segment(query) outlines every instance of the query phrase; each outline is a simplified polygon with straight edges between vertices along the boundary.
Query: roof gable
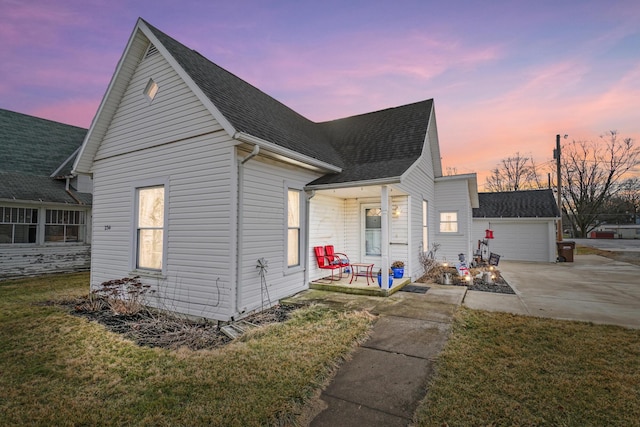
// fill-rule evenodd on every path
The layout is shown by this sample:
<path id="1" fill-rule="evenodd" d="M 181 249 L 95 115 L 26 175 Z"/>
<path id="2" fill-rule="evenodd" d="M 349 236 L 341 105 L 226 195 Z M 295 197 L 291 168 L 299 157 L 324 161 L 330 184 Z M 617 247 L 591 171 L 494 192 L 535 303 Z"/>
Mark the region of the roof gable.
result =
<path id="1" fill-rule="evenodd" d="M 239 141 L 276 147 L 286 156 L 299 154 L 304 159 L 315 162 L 327 171 L 338 172 L 328 174 L 322 182 L 349 182 L 401 176 L 422 154 L 433 106 L 433 99 L 394 108 L 322 123 L 313 122 L 154 27 L 143 20 L 139 19 L 114 75 L 74 167 L 77 172 L 90 172 L 92 161 L 133 73 L 144 55 L 150 43 L 154 45 L 231 136 Z"/>
<path id="2" fill-rule="evenodd" d="M 398 178 L 421 156 L 425 142 L 425 138 L 433 105 L 433 99 L 415 103 L 322 123 L 318 124 L 328 136 L 333 147 L 343 160 L 344 168 L 342 173 L 324 175 L 310 185 L 332 184 L 344 182 L 363 181 L 375 179 Z"/>
<path id="3" fill-rule="evenodd" d="M 559 211 L 552 190 L 548 189 L 541 190 L 532 190 L 505 192 L 479 193 L 479 208 L 473 208 L 473 218 L 554 218 L 559 217 Z"/>
<path id="4" fill-rule="evenodd" d="M 0 151 L 3 159 L 0 165 L 0 172 L 14 173 L 50 177 L 55 171 L 58 176 L 63 175 L 70 170 L 60 167 L 66 164 L 80 146 L 88 130 L 82 128 L 48 120 L 6 110 L 0 108 Z"/>

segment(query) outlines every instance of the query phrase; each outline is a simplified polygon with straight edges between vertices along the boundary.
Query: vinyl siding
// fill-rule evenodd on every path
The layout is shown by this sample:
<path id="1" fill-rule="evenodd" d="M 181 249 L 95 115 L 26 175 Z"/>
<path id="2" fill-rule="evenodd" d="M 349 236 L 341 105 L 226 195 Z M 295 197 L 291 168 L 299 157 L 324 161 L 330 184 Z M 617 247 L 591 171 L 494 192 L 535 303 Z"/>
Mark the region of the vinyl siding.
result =
<path id="1" fill-rule="evenodd" d="M 430 125 L 422 156 L 412 167 L 403 179 L 400 188 L 409 194 L 408 201 L 407 214 L 410 218 L 409 226 L 409 234 L 407 238 L 408 263 L 405 267 L 405 275 L 409 275 L 414 278 L 420 278 L 424 273 L 419 257 L 422 242 L 422 203 L 425 199 L 428 203 L 428 245 L 438 242 L 435 236 L 436 199 L 435 194 L 433 162 L 431 154 L 430 144 L 438 144 L 437 135 Z M 430 247 L 421 249 L 428 251 Z M 431 124 L 435 122 L 432 117 Z"/>
<path id="2" fill-rule="evenodd" d="M 241 205 L 240 234 L 240 266 L 238 298 L 238 311 L 243 315 L 261 307 L 276 303 L 279 299 L 293 294 L 307 288 L 305 280 L 306 256 L 302 255 L 300 259 L 301 266 L 289 268 L 286 260 L 287 248 L 286 234 L 287 226 L 287 188 L 303 189 L 304 185 L 320 176 L 304 169 L 256 157 L 241 166 L 241 192 L 239 199 Z M 267 260 L 266 288 L 262 287 L 256 261 L 261 258 Z M 301 244 L 303 248 L 309 247 L 305 240 L 305 220 L 303 211 L 301 227 Z M 305 205 L 305 193 L 301 192 L 301 203 Z"/>
<path id="3" fill-rule="evenodd" d="M 317 265 L 314 249 L 315 246 L 319 246 L 334 245 L 336 251 L 346 253 L 352 262 L 356 262 L 358 258 L 356 254 L 349 250 L 346 246 L 347 237 L 346 232 L 348 228 L 346 224 L 347 212 L 345 208 L 347 203 L 344 199 L 318 194 L 311 199 L 310 210 L 310 227 L 309 232 L 310 240 L 308 256 L 309 256 L 309 276 L 311 281 L 326 276 L 328 271 L 319 269 Z"/>
<path id="4" fill-rule="evenodd" d="M 471 243 L 473 236 L 470 235 L 472 231 L 472 211 L 470 203 L 467 180 L 463 179 L 453 179 L 449 180 L 439 181 L 435 183 L 436 195 L 436 208 L 433 216 L 434 230 L 434 241 L 441 245 L 436 255 L 439 260 L 445 259 L 450 262 L 458 262 L 458 254 L 463 253 L 467 261 L 471 261 L 472 252 Z M 444 233 L 440 232 L 440 212 L 457 212 L 458 229 L 458 233 Z"/>
<path id="5" fill-rule="evenodd" d="M 166 182 L 165 203 L 168 207 L 168 214 L 165 220 L 166 246 L 166 261 L 161 278 L 143 276 L 142 280 L 157 291 L 158 298 L 155 304 L 164 308 L 195 316 L 225 320 L 231 315 L 231 279 L 229 266 L 233 264 L 230 248 L 232 221 L 230 196 L 233 148 L 223 132 L 213 135 L 203 136 L 96 162 L 94 166 L 94 203 L 92 281 L 94 287 L 105 281 L 134 274 L 132 267 L 135 250 L 132 246 L 134 230 L 135 188 L 139 185 Z"/>
<path id="6" fill-rule="evenodd" d="M 96 155 L 96 160 L 107 158 L 155 146 L 220 130 L 221 126 L 216 122 L 191 90 L 160 53 L 142 60 L 134 73 L 117 109 Z M 151 77 L 159 86 L 158 93 L 151 103 L 143 92 Z"/>

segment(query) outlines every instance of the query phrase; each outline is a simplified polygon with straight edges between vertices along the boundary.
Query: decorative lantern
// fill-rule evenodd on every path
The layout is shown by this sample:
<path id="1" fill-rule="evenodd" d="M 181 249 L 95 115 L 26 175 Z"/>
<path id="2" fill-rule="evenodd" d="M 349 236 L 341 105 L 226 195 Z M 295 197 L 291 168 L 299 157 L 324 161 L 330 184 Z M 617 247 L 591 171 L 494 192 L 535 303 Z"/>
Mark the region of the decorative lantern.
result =
<path id="1" fill-rule="evenodd" d="M 486 229 L 485 232 L 485 239 L 492 239 L 494 238 L 493 234 L 493 230 L 489 229 Z"/>

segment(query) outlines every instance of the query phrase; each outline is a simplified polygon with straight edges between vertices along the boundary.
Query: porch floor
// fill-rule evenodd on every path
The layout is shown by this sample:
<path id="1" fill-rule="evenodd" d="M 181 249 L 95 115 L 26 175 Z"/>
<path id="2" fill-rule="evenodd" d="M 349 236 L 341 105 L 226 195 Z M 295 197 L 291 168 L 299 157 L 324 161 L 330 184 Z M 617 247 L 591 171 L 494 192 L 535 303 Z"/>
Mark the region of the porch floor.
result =
<path id="1" fill-rule="evenodd" d="M 374 285 L 370 280 L 368 286 L 365 277 L 359 277 L 357 281 L 355 279 L 350 285 L 349 281 L 352 276 L 344 274 L 342 280 L 335 280 L 330 283 L 328 279 L 319 279 L 310 283 L 309 288 L 311 289 L 338 292 L 352 294 L 387 297 L 393 294 L 411 282 L 410 278 L 406 277 L 394 279 L 391 288 L 383 289 L 378 285 L 377 279 L 374 275 Z"/>

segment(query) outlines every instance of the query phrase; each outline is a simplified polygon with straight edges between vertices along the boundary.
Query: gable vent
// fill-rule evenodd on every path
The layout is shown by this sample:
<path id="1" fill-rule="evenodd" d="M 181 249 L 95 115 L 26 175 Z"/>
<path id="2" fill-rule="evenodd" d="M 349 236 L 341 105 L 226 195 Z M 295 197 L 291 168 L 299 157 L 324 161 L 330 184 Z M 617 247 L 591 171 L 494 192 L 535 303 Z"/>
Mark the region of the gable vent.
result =
<path id="1" fill-rule="evenodd" d="M 144 59 L 146 59 L 157 54 L 158 52 L 157 48 L 152 44 L 150 44 L 145 54 Z"/>

